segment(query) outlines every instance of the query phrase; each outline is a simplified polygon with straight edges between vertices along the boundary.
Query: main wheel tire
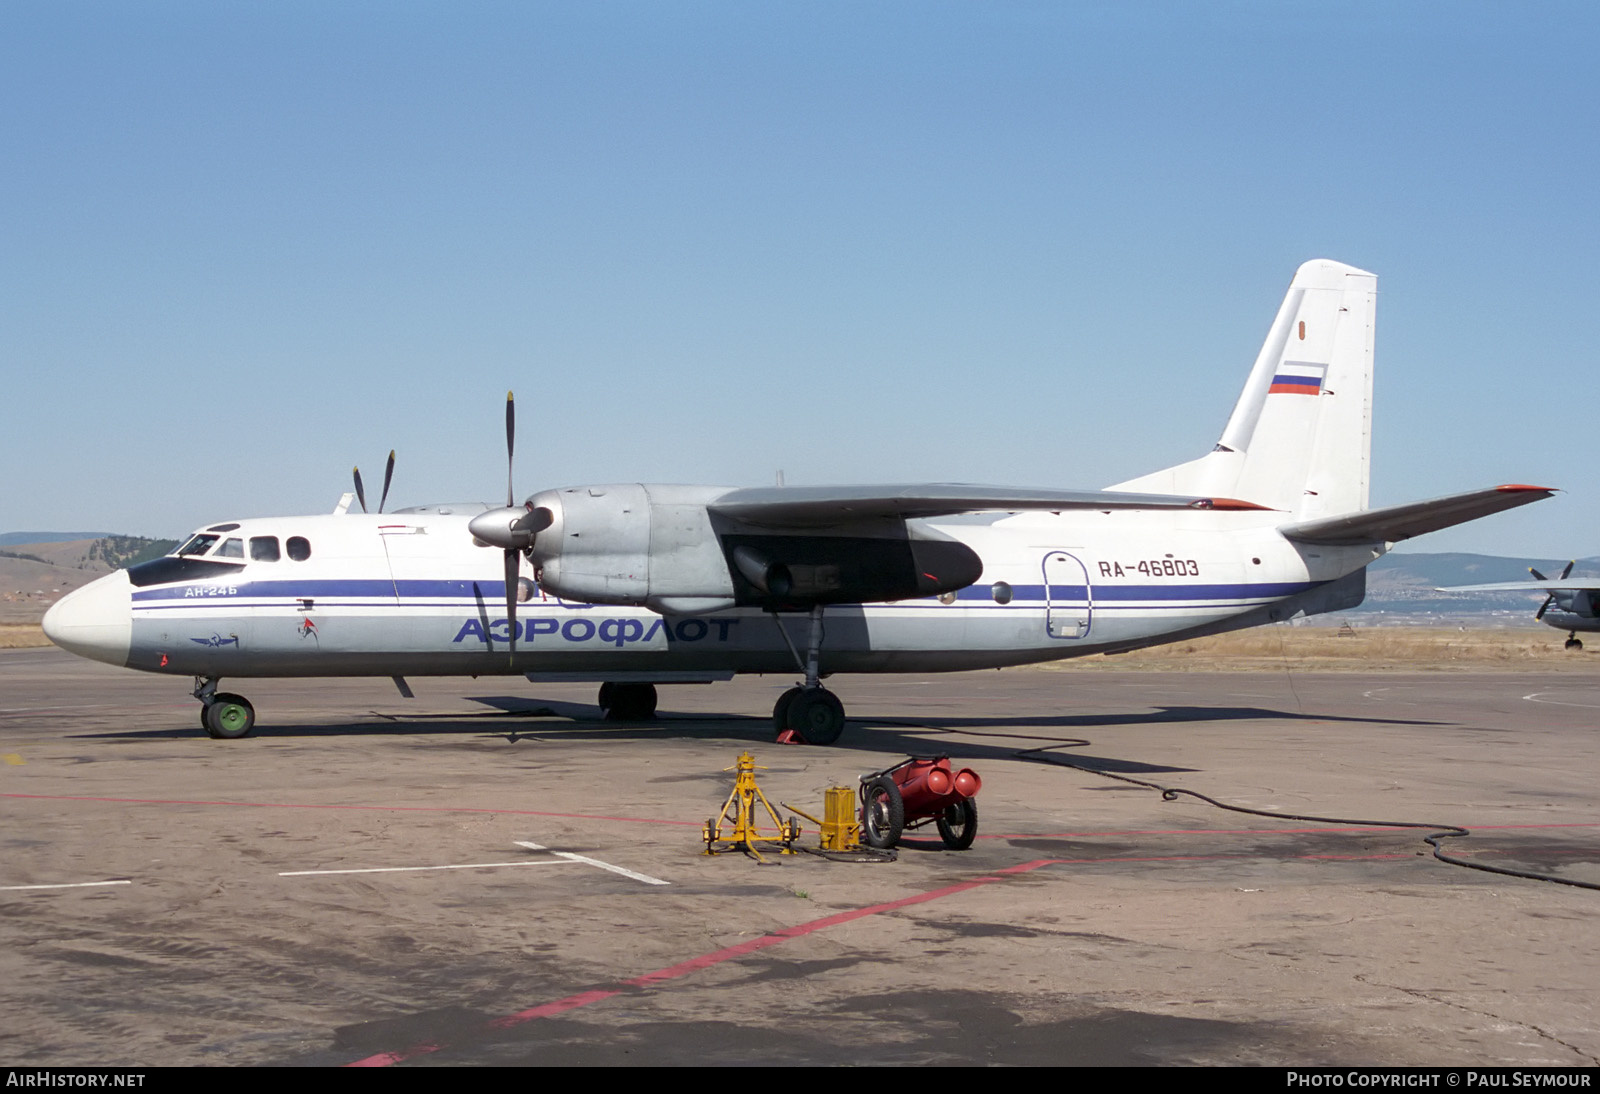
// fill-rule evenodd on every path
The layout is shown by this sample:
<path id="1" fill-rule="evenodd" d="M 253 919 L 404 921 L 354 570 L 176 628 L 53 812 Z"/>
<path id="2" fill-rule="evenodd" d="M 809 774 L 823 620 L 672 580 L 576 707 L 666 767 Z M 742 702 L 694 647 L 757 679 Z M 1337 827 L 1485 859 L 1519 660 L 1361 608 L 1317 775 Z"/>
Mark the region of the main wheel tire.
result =
<path id="1" fill-rule="evenodd" d="M 897 844 L 904 827 L 904 802 L 898 785 L 886 774 L 863 783 L 861 823 L 863 840 L 871 847 L 878 849 L 892 848 Z"/>
<path id="2" fill-rule="evenodd" d="M 978 828 L 977 812 L 975 802 L 970 799 L 966 799 L 946 808 L 936 820 L 936 827 L 946 847 L 952 850 L 964 850 L 969 848 L 975 840 Z"/>
<path id="3" fill-rule="evenodd" d="M 599 701 L 604 718 L 609 721 L 637 721 L 648 720 L 654 717 L 658 699 L 656 688 L 653 684 L 628 684 L 609 682 L 601 685 Z"/>
<path id="4" fill-rule="evenodd" d="M 842 703 L 834 694 L 819 687 L 802 690 L 791 702 L 787 711 L 787 727 L 797 732 L 806 743 L 819 746 L 834 744 L 843 732 L 845 717 Z"/>
<path id="5" fill-rule="evenodd" d="M 774 706 L 773 715 L 774 728 L 776 732 L 782 733 L 790 728 L 788 717 L 789 711 L 795 699 L 803 693 L 804 689 L 797 686 L 792 687 L 781 694 Z"/>
<path id="6" fill-rule="evenodd" d="M 1582 641 L 1572 637 L 1567 640 L 1564 644 L 1564 649 L 1575 651 L 1580 651 L 1584 648 Z"/>
<path id="7" fill-rule="evenodd" d="M 255 713 L 252 705 L 244 697 L 230 693 L 217 693 L 204 709 L 205 728 L 209 736 L 215 739 L 237 739 L 249 735 L 255 723 Z"/>

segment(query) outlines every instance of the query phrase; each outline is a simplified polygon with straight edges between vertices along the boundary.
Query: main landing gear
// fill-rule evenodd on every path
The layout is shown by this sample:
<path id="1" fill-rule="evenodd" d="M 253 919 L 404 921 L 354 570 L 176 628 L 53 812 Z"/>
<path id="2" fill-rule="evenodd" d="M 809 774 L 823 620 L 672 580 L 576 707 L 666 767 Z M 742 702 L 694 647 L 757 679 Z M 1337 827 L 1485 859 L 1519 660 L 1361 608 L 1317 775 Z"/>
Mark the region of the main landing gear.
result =
<path id="1" fill-rule="evenodd" d="M 803 659 L 790 640 L 776 612 L 773 617 L 785 642 L 790 648 L 805 675 L 805 684 L 786 690 L 776 702 L 773 713 L 774 726 L 781 741 L 792 740 L 795 735 L 809 745 L 827 745 L 835 743 L 842 733 L 845 721 L 845 712 L 841 701 L 832 693 L 821 686 L 818 668 L 818 657 L 823 638 L 822 606 L 812 607 L 806 653 Z"/>
<path id="2" fill-rule="evenodd" d="M 599 689 L 598 704 L 606 721 L 643 721 L 652 719 L 655 715 L 658 698 L 655 685 L 647 683 L 623 683 L 605 682 Z"/>
<path id="3" fill-rule="evenodd" d="M 1584 648 L 1582 641 L 1576 638 L 1576 632 L 1569 632 L 1569 636 L 1564 645 L 1565 649 L 1571 651 L 1580 651 Z"/>
<path id="4" fill-rule="evenodd" d="M 208 735 L 215 739 L 237 739 L 248 735 L 255 725 L 255 712 L 251 702 L 238 694 L 216 692 L 219 677 L 196 678 L 194 696 L 201 701 L 200 724 Z"/>

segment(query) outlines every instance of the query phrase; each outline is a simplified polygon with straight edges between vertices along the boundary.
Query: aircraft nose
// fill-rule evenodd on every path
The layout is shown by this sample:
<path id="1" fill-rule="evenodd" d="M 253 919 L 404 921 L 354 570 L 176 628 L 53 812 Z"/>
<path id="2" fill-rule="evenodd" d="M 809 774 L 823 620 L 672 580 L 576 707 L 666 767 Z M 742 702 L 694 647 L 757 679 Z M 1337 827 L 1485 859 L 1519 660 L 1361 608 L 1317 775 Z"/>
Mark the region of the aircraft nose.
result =
<path id="1" fill-rule="evenodd" d="M 59 647 L 80 656 L 120 666 L 127 665 L 131 646 L 131 584 L 125 571 L 119 571 L 96 580 L 64 597 L 47 611 L 42 623 L 46 636 Z"/>

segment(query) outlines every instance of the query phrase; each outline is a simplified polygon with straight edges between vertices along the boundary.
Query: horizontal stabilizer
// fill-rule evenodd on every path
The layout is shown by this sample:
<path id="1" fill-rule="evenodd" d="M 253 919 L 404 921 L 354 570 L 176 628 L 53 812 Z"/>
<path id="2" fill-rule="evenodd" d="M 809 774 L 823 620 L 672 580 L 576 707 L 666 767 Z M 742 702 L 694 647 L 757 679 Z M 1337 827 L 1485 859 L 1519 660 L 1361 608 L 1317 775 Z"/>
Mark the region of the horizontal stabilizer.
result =
<path id="1" fill-rule="evenodd" d="M 923 518 L 987 511 L 1258 509 L 1263 507 L 1230 499 L 1112 492 L 1014 488 L 935 483 L 931 484 L 748 488 L 731 491 L 708 504 L 710 512 L 753 525 L 772 527 L 822 527 L 880 518 L 900 519 Z"/>
<path id="2" fill-rule="evenodd" d="M 1501 486 L 1414 503 L 1362 511 L 1345 515 L 1280 526 L 1279 532 L 1289 539 L 1304 543 L 1334 545 L 1356 545 L 1369 543 L 1396 542 L 1452 526 L 1549 497 L 1556 491 L 1550 488 L 1522 485 Z"/>

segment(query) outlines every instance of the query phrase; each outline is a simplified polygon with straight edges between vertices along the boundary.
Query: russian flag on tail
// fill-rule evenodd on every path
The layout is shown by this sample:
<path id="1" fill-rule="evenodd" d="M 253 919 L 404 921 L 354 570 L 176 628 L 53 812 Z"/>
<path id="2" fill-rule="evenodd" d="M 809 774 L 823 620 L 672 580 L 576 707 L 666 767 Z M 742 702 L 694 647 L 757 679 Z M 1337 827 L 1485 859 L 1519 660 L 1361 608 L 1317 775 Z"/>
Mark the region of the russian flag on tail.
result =
<path id="1" fill-rule="evenodd" d="M 1283 361 L 1278 368 L 1269 388 L 1269 394 L 1286 394 L 1319 395 L 1328 365 L 1308 362 Z"/>

